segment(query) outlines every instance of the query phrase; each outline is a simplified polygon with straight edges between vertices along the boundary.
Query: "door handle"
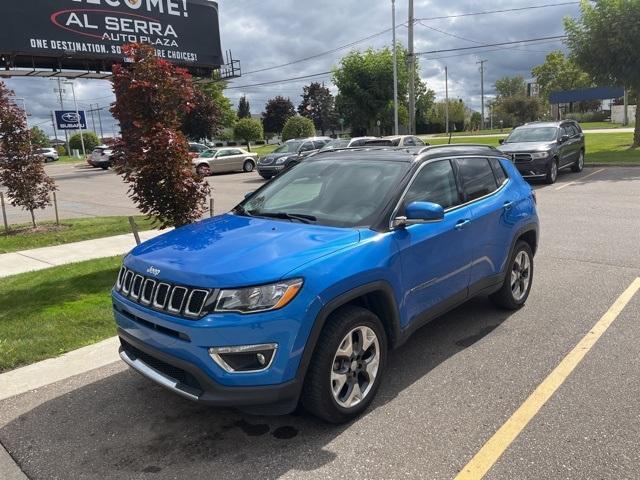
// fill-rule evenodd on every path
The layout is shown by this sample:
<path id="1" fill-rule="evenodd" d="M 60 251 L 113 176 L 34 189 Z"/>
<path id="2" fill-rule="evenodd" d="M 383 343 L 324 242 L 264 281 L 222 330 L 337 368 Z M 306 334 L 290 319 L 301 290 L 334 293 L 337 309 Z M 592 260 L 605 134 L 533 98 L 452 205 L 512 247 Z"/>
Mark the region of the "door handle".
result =
<path id="1" fill-rule="evenodd" d="M 513 206 L 513 202 L 510 201 L 506 201 L 505 203 L 504 201 L 503 208 L 506 210 L 511 210 Z"/>
<path id="2" fill-rule="evenodd" d="M 471 220 L 467 219 L 463 219 L 465 220 L 459 220 L 456 224 L 454 228 L 457 230 L 461 230 L 465 228 L 464 227 L 470 223 L 471 223 Z"/>

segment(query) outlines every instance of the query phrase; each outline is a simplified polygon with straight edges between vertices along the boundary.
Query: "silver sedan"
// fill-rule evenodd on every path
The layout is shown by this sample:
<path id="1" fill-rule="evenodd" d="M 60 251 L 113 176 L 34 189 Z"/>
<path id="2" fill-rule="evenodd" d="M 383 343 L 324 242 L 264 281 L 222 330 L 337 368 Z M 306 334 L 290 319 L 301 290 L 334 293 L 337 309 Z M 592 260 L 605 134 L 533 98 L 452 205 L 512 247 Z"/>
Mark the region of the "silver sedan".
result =
<path id="1" fill-rule="evenodd" d="M 208 150 L 202 153 L 197 157 L 192 160 L 193 171 L 202 176 L 208 176 L 215 173 L 238 171 L 251 172 L 255 169 L 258 157 L 257 153 L 250 153 L 243 149 L 234 147 L 227 147 Z"/>

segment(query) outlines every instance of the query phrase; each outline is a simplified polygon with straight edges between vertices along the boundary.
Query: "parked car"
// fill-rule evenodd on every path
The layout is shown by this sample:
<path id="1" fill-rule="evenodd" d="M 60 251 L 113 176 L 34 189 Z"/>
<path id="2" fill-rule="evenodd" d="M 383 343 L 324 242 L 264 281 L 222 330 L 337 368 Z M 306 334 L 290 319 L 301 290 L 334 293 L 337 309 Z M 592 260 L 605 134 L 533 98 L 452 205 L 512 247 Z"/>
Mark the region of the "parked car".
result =
<path id="1" fill-rule="evenodd" d="M 90 155 L 87 160 L 90 165 L 97 168 L 101 168 L 105 170 L 109 169 L 112 165 L 112 159 L 113 153 L 112 148 L 106 145 L 102 145 L 95 148 Z"/>
<path id="2" fill-rule="evenodd" d="M 580 172 L 584 169 L 585 149 L 585 138 L 579 123 L 570 119 L 559 122 L 534 122 L 515 128 L 506 139 L 500 141 L 500 150 L 505 153 L 511 155 L 516 166 L 522 175 L 526 178 L 543 178 L 546 183 L 551 184 L 556 182 L 559 170 L 570 167 L 574 172 Z"/>
<path id="3" fill-rule="evenodd" d="M 387 136 L 383 139 L 391 140 L 392 146 L 409 147 L 415 147 L 426 146 L 425 142 L 420 139 L 419 137 L 411 135 L 401 135 L 399 136 Z"/>
<path id="4" fill-rule="evenodd" d="M 355 137 L 353 138 L 343 138 L 335 139 L 330 141 L 319 150 L 322 151 L 333 150 L 339 148 L 347 148 L 364 146 L 368 141 L 373 140 L 377 137 Z"/>
<path id="5" fill-rule="evenodd" d="M 197 157 L 201 154 L 209 149 L 209 147 L 201 143 L 189 142 L 189 153 L 192 158 L 196 158 Z"/>
<path id="6" fill-rule="evenodd" d="M 38 155 L 42 156 L 44 159 L 45 163 L 59 160 L 59 155 L 56 149 L 54 148 L 39 148 L 34 152 Z"/>
<path id="7" fill-rule="evenodd" d="M 388 351 L 400 347 L 420 326 L 475 296 L 488 294 L 498 306 L 516 310 L 524 305 L 531 289 L 538 238 L 538 222 L 534 193 L 505 154 L 485 145 L 432 147 L 419 155 L 400 150 L 378 149 L 329 151 L 312 156 L 247 196 L 232 212 L 175 230 L 140 245 L 125 257 L 111 296 L 121 344 L 120 356 L 126 363 L 146 377 L 188 399 L 215 406 L 232 406 L 255 412 L 288 413 L 301 401 L 308 411 L 329 422 L 346 422 L 363 412 L 371 403 L 384 377 Z"/>
<path id="8" fill-rule="evenodd" d="M 283 171 L 299 163 L 304 158 L 309 155 L 318 151 L 331 141 L 331 137 L 311 137 L 304 139 L 297 139 L 287 141 L 281 145 L 273 152 L 260 159 L 257 166 L 259 174 L 265 179 L 269 179 Z"/>
<path id="9" fill-rule="evenodd" d="M 208 176 L 215 173 L 238 171 L 250 172 L 254 171 L 259 156 L 255 153 L 251 153 L 241 148 L 233 147 L 222 148 L 206 150 L 196 158 L 192 159 L 193 171 L 202 176 Z"/>

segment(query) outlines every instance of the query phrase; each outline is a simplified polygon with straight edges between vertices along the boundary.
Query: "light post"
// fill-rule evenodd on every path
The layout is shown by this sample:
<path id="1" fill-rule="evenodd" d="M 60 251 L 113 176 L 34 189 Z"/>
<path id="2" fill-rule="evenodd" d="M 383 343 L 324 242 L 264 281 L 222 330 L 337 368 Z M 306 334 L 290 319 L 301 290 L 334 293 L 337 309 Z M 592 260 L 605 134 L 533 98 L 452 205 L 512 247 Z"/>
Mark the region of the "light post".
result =
<path id="1" fill-rule="evenodd" d="M 393 69 L 393 88 L 394 110 L 394 135 L 399 135 L 398 103 L 398 81 L 397 60 L 396 37 L 396 25 L 395 4 L 395 0 L 391 0 L 392 6 L 392 29 L 393 33 L 392 37 Z"/>
<path id="2" fill-rule="evenodd" d="M 31 135 L 31 133 L 28 124 L 28 115 L 26 107 L 26 99 L 24 98 L 18 97 L 14 97 L 13 100 L 15 101 L 22 102 L 22 109 L 24 113 L 25 123 L 26 126 L 29 143 L 30 151 L 32 150 Z"/>
<path id="3" fill-rule="evenodd" d="M 62 82 L 67 85 L 70 85 L 72 89 L 72 93 L 74 101 L 75 109 L 77 117 L 78 125 L 80 134 L 83 157 L 86 157 L 85 145 L 82 130 L 82 125 L 81 118 L 79 112 L 77 100 L 75 92 L 75 87 L 73 82 Z"/>

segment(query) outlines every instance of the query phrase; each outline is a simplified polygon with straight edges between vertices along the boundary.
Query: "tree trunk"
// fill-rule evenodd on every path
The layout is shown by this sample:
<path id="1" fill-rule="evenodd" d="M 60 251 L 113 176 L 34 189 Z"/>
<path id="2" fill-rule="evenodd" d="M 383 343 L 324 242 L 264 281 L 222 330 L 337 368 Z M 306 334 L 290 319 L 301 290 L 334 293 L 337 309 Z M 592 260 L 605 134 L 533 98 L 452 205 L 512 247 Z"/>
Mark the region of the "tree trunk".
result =
<path id="1" fill-rule="evenodd" d="M 640 147 L 640 101 L 637 101 L 636 103 L 635 126 L 633 147 Z M 640 87 L 636 90 L 640 92 Z"/>
<path id="2" fill-rule="evenodd" d="M 37 226 L 35 218 L 34 211 L 33 209 L 30 209 L 30 213 L 32 221 L 33 227 L 36 228 Z"/>
<path id="3" fill-rule="evenodd" d="M 250 142 L 248 140 L 246 143 L 248 152 L 251 152 Z"/>

